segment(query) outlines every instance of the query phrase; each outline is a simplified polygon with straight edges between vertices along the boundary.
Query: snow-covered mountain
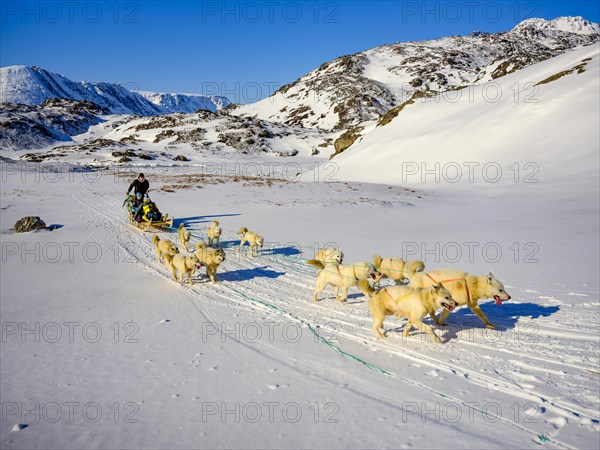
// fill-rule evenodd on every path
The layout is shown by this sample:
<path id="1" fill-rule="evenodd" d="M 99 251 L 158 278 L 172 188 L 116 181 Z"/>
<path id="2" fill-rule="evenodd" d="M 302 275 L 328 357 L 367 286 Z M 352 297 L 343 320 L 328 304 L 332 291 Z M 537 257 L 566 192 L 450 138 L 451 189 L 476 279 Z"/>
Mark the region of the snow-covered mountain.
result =
<path id="1" fill-rule="evenodd" d="M 378 122 L 390 122 L 410 102 L 414 102 L 417 97 L 434 97 L 438 94 L 501 80 L 507 75 L 576 48 L 598 42 L 598 25 L 577 17 L 565 17 L 552 20 L 528 19 L 510 31 L 495 34 L 475 32 L 468 36 L 455 36 L 429 41 L 389 44 L 328 62 L 289 85 L 281 87 L 273 96 L 249 105 L 231 105 L 225 97 L 206 97 L 187 94 L 166 94 L 146 92 L 132 92 L 116 84 L 75 82 L 36 67 L 13 66 L 1 69 L 2 90 L 0 100 L 7 102 L 37 105 L 48 98 L 62 97 L 92 101 L 110 113 L 133 114 L 140 116 L 166 116 L 155 121 L 153 117 L 119 119 L 122 125 L 133 120 L 139 121 L 135 127 L 106 128 L 105 133 L 115 134 L 107 139 L 121 140 L 132 145 L 142 143 L 156 152 L 161 145 L 173 150 L 209 151 L 231 150 L 244 153 L 275 153 L 280 155 L 340 153 L 373 129 Z M 18 107 L 12 106 L 0 112 L 0 119 L 3 130 L 2 147 L 15 149 L 38 148 L 66 139 L 58 127 L 58 134 L 40 132 L 40 127 L 31 130 L 36 139 L 20 139 L 13 134 L 12 121 L 17 121 Z M 194 114 L 198 110 L 208 110 L 218 113 L 211 115 Z M 52 109 L 48 114 L 54 123 L 60 121 Z M 36 125 L 26 121 L 20 125 L 21 134 L 26 132 L 25 124 Z M 43 111 L 35 108 L 35 114 L 43 115 Z M 26 107 L 22 112 L 32 114 Z M 304 134 L 303 128 L 312 131 Z"/>
<path id="2" fill-rule="evenodd" d="M 0 69 L 0 103 L 20 103 L 28 105 L 39 105 L 51 98 L 61 98 L 79 101 L 84 100 L 93 102 L 108 109 L 110 114 L 134 114 L 144 116 L 149 116 L 179 112 L 193 112 L 199 109 L 217 110 L 226 106 L 230 103 L 225 97 L 210 97 L 198 95 L 166 94 L 160 94 L 140 92 L 133 92 L 118 84 L 105 82 L 93 83 L 85 81 L 75 82 L 59 74 L 50 72 L 35 66 L 8 66 Z"/>
<path id="3" fill-rule="evenodd" d="M 580 16 L 574 17 L 560 17 L 549 21 L 541 18 L 533 18 L 525 20 L 512 29 L 521 32 L 528 30 L 544 30 L 545 32 L 552 31 L 567 32 L 585 35 L 597 35 L 600 31 L 600 25 L 589 21 Z"/>
<path id="4" fill-rule="evenodd" d="M 533 190 L 536 184 L 548 190 L 553 180 L 555 186 L 573 185 L 587 195 L 597 192 L 600 136 L 600 84 L 600 48 L 595 45 L 570 51 L 494 81 L 495 87 L 490 90 L 490 82 L 464 89 L 451 97 L 422 98 L 408 104 L 385 124 L 370 130 L 335 160 L 339 168 L 338 178 L 357 181 L 419 185 L 436 182 L 451 186 L 457 183 L 487 181 L 489 186 L 527 182 Z M 492 101 L 484 94 L 493 90 L 502 94 Z"/>
<path id="5" fill-rule="evenodd" d="M 134 91 L 136 92 L 154 104 L 171 113 L 179 112 L 188 113 L 193 113 L 200 109 L 212 111 L 213 112 L 224 108 L 232 103 L 227 98 L 222 96 L 206 96 L 195 94 L 161 93 L 142 91 Z"/>
<path id="6" fill-rule="evenodd" d="M 253 104 L 242 106 L 236 110 L 238 114 L 255 116 L 263 119 L 326 129 L 343 130 L 374 120 L 405 101 L 417 91 L 435 93 L 497 78 L 537 62 L 545 60 L 562 53 L 566 50 L 598 41 L 598 25 L 577 17 L 562 17 L 551 21 L 540 19 L 528 19 L 510 31 L 492 34 L 479 32 L 466 36 L 455 36 L 429 41 L 390 44 L 338 58 L 324 64 L 290 84 L 284 86 L 270 97 Z"/>

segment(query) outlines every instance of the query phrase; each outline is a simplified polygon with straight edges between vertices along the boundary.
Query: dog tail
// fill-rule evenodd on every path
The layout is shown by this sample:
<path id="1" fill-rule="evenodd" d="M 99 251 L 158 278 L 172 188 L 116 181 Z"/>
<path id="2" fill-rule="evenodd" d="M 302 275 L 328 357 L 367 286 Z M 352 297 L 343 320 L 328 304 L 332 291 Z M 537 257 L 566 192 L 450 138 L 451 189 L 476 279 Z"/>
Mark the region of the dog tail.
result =
<path id="1" fill-rule="evenodd" d="M 413 275 L 418 272 L 423 272 L 425 267 L 425 265 L 423 261 L 418 260 L 414 260 L 409 263 L 408 270 L 409 275 Z"/>
<path id="2" fill-rule="evenodd" d="M 178 230 L 182 230 L 180 229 L 184 228 L 184 224 L 182 221 L 179 226 Z"/>
<path id="3" fill-rule="evenodd" d="M 198 242 L 196 245 L 196 250 L 198 251 L 206 249 L 207 247 L 206 243 L 202 242 Z"/>
<path id="4" fill-rule="evenodd" d="M 211 224 L 212 227 L 218 227 L 219 225 L 219 221 L 215 220 L 213 220 Z"/>
<path id="5" fill-rule="evenodd" d="M 242 235 L 247 232 L 248 232 L 248 229 L 246 227 L 242 227 L 236 234 L 237 235 Z"/>
<path id="6" fill-rule="evenodd" d="M 376 269 L 380 269 L 379 268 L 381 265 L 382 259 L 379 254 L 378 256 L 376 253 L 373 258 L 373 262 Z"/>
<path id="7" fill-rule="evenodd" d="M 160 241 L 160 238 L 156 235 L 154 235 L 152 239 L 152 242 L 155 247 L 157 246 L 159 241 Z"/>
<path id="8" fill-rule="evenodd" d="M 305 261 L 307 262 L 305 263 L 313 266 L 321 270 L 325 268 L 325 266 L 321 261 L 312 259 L 312 260 Z"/>
<path id="9" fill-rule="evenodd" d="M 357 286 L 362 293 L 368 298 L 370 299 L 376 291 L 369 283 L 368 281 L 363 279 L 358 282 Z"/>

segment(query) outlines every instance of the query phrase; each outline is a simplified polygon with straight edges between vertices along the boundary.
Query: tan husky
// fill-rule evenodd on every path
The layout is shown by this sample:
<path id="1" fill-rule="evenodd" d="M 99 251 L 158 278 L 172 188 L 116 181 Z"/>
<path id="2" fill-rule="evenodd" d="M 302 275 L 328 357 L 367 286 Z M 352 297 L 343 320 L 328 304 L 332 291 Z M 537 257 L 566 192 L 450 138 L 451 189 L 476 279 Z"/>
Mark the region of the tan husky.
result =
<path id="1" fill-rule="evenodd" d="M 409 286 L 418 287 L 428 287 L 440 283 L 444 285 L 452 294 L 453 298 L 457 301 L 459 305 L 466 305 L 483 321 L 487 328 L 494 329 L 495 325 L 491 324 L 479 306 L 478 300 L 488 298 L 494 298 L 497 305 L 501 305 L 503 300 L 510 300 L 511 296 L 506 292 L 502 283 L 494 277 L 491 272 L 487 275 L 471 275 L 467 273 L 451 269 L 446 269 L 424 273 L 417 273 L 411 278 Z M 441 314 L 439 321 L 433 312 L 430 316 L 438 325 L 445 326 L 445 321 L 450 311 L 444 310 Z"/>
<path id="2" fill-rule="evenodd" d="M 391 286 L 376 290 L 370 286 L 366 280 L 361 280 L 358 284 L 359 289 L 369 298 L 369 307 L 373 321 L 372 329 L 379 338 L 385 337 L 379 329 L 384 329 L 383 323 L 386 316 L 395 315 L 399 318 L 406 317 L 408 321 L 404 328 L 404 336 L 408 336 L 412 327 L 416 328 L 431 335 L 436 343 L 441 343 L 441 340 L 430 326 L 421 321 L 428 314 L 432 314 L 436 309 L 441 308 L 451 311 L 458 305 L 448 290 L 441 285 L 424 288 L 412 288 L 408 286 Z"/>
<path id="3" fill-rule="evenodd" d="M 178 239 L 181 246 L 187 253 L 188 250 L 188 246 L 190 241 L 191 235 L 190 231 L 186 229 L 184 224 L 183 222 L 179 225 L 178 232 Z"/>
<path id="4" fill-rule="evenodd" d="M 161 240 L 157 235 L 153 235 L 152 242 L 155 248 L 158 262 L 163 262 L 163 255 L 168 255 L 173 256 L 179 253 L 176 244 L 169 240 Z"/>
<path id="5" fill-rule="evenodd" d="M 411 278 L 414 273 L 423 271 L 425 266 L 423 262 L 419 260 L 414 260 L 407 263 L 403 258 L 382 258 L 378 255 L 375 255 L 373 259 L 375 268 L 382 274 L 382 278 L 391 278 L 397 284 L 403 283 L 406 280 Z"/>
<path id="6" fill-rule="evenodd" d="M 221 249 L 215 249 L 207 247 L 205 243 L 201 242 L 196 245 L 196 250 L 195 255 L 202 264 L 206 266 L 206 272 L 210 279 L 213 284 L 216 284 L 216 274 L 218 269 L 220 265 L 225 259 L 225 252 Z"/>
<path id="7" fill-rule="evenodd" d="M 165 257 L 166 264 L 172 275 L 173 279 L 183 283 L 185 274 L 187 275 L 190 285 L 193 285 L 192 277 L 196 270 L 198 270 L 202 265 L 197 256 L 186 256 L 180 253 L 174 256 L 166 254 Z M 177 272 L 179 273 L 179 277 L 177 276 Z"/>
<path id="8" fill-rule="evenodd" d="M 363 261 L 348 265 L 342 265 L 335 263 L 324 264 L 323 262 L 316 260 L 308 260 L 306 263 L 319 269 L 316 280 L 316 285 L 313 297 L 313 301 L 319 301 L 318 294 L 324 290 L 329 285 L 334 286 L 334 294 L 337 300 L 344 303 L 347 299 L 349 287 L 355 286 L 359 280 L 370 278 L 375 282 L 379 280 L 380 275 L 371 263 Z M 341 287 L 342 293 L 341 297 L 338 294 Z"/>

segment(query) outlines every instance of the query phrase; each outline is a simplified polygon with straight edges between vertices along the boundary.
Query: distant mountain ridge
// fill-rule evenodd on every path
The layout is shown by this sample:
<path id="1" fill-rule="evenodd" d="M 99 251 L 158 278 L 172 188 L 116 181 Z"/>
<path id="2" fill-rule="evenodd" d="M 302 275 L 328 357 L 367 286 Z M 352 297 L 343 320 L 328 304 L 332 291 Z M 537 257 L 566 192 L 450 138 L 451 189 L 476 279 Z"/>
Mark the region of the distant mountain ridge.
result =
<path id="1" fill-rule="evenodd" d="M 495 33 L 474 32 L 467 36 L 453 36 L 429 41 L 403 42 L 385 45 L 350 55 L 343 56 L 324 64 L 293 82 L 282 87 L 271 96 L 252 104 L 239 106 L 235 113 L 273 121 L 332 130 L 345 130 L 379 118 L 391 109 L 406 101 L 417 91 L 434 94 L 444 91 L 491 80 L 558 55 L 570 49 L 598 42 L 599 25 L 578 17 L 562 17 L 549 21 L 542 19 L 528 19 L 515 26 L 511 31 Z"/>
<path id="2" fill-rule="evenodd" d="M 93 83 L 85 81 L 75 82 L 59 74 L 50 72 L 36 66 L 8 66 L 0 69 L 0 103 L 19 103 L 32 106 L 39 105 L 51 98 L 58 98 L 79 101 L 91 101 L 105 108 L 112 114 L 134 114 L 142 116 L 152 116 L 179 112 L 190 113 L 200 109 L 206 109 L 214 112 L 230 104 L 229 100 L 224 97 L 176 94 L 163 94 L 131 91 L 119 84 L 103 82 Z"/>
<path id="3" fill-rule="evenodd" d="M 170 112 L 183 112 L 191 113 L 201 109 L 208 110 L 213 112 L 224 108 L 232 103 L 227 98 L 222 96 L 205 96 L 197 94 L 159 93 L 144 91 L 134 91 L 145 98 L 152 103 Z"/>

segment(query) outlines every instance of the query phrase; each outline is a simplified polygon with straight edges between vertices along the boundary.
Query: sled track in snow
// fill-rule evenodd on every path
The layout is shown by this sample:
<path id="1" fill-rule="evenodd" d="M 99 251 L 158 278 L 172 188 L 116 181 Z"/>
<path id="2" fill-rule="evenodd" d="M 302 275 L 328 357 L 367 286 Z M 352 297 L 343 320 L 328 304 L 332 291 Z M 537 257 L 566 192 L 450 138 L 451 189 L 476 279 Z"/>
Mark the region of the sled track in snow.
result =
<path id="1" fill-rule="evenodd" d="M 122 211 L 115 211 L 114 204 L 87 190 L 90 195 L 88 201 L 65 191 L 68 198 L 92 213 L 92 217 L 85 214 L 81 216 L 91 229 L 96 228 L 98 223 L 93 217 L 102 218 L 105 230 L 126 253 L 143 265 L 144 269 L 161 276 L 181 287 L 186 293 L 193 306 L 205 321 L 215 321 L 195 302 L 199 295 L 207 300 L 255 311 L 257 307 L 273 311 L 266 305 L 271 305 L 310 326 L 321 323 L 336 324 L 336 334 L 340 337 L 371 349 L 465 378 L 470 383 L 520 399 L 533 402 L 544 408 L 570 420 L 585 419 L 597 425 L 593 410 L 575 406 L 565 402 L 549 398 L 541 393 L 534 392 L 506 379 L 496 378 L 479 372 L 473 367 L 464 367 L 454 358 L 450 363 L 432 356 L 428 353 L 415 349 L 419 344 L 419 338 L 415 336 L 398 344 L 394 338 L 381 342 L 372 337 L 370 327 L 371 320 L 364 301 L 351 298 L 346 305 L 327 299 L 316 304 L 312 300 L 314 277 L 304 266 L 303 262 L 290 257 L 269 255 L 267 262 L 260 258 L 248 258 L 243 256 L 231 258 L 232 252 L 226 249 L 228 257 L 220 274 L 235 271 L 255 271 L 261 269 L 268 269 L 282 274 L 272 282 L 254 278 L 237 281 L 220 281 L 217 286 L 207 283 L 199 283 L 192 287 L 180 285 L 173 280 L 163 264 L 156 263 L 154 248 L 148 235 L 129 226 Z M 385 370 L 388 375 L 434 393 L 440 394 L 438 390 L 416 380 L 397 375 Z M 463 341 L 467 346 L 482 351 L 498 351 L 498 348 L 479 342 Z M 566 363 L 531 355 L 531 358 L 547 365 L 561 367 Z M 523 352 L 502 348 L 501 350 L 518 360 L 523 358 Z M 533 436 L 538 436 L 536 432 L 504 418 L 510 424 Z M 462 347 L 459 356 L 467 360 L 476 358 L 479 354 L 468 354 L 468 349 Z M 549 441 L 561 447 L 569 447 L 552 436 Z M 176 235 L 170 230 L 158 234 L 176 239 Z M 560 330 L 548 321 L 543 325 L 548 326 L 560 335 Z M 93 205 L 100 200 L 105 204 L 104 209 Z M 544 370 L 560 374 L 561 370 L 548 368 Z M 134 254 L 127 247 L 132 243 L 135 249 Z M 243 344 L 254 351 L 258 351 L 256 347 Z M 464 404 L 463 400 L 446 395 Z M 287 365 L 285 360 L 276 360 Z M 197 232 L 193 232 L 194 237 L 198 237 Z"/>

